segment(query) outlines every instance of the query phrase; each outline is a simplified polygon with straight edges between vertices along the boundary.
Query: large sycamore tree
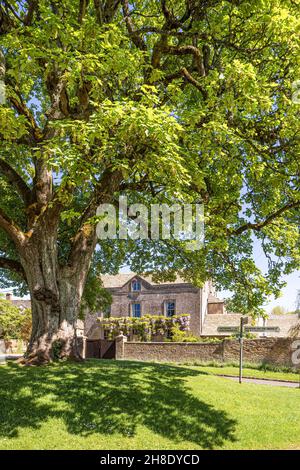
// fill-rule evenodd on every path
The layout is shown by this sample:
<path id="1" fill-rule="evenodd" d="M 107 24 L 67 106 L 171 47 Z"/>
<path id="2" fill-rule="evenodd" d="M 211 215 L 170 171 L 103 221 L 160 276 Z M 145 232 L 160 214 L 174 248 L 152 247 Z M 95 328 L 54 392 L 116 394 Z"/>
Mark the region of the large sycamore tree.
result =
<path id="1" fill-rule="evenodd" d="M 282 284 L 281 275 L 299 267 L 299 177 L 300 173 L 299 106 L 293 82 L 300 78 L 300 23 L 298 2 L 290 0 L 223 1 L 209 0 L 29 0 L 19 1 L 0 1 L 0 80 L 5 83 L 6 99 L 0 107 L 0 247 L 1 285 L 19 285 L 22 292 L 29 291 L 32 303 L 32 335 L 26 361 L 33 363 L 48 361 L 59 348 L 61 357 L 78 357 L 74 325 L 83 302 L 95 304 L 99 273 L 115 272 L 126 262 L 136 271 L 155 271 L 170 279 L 178 270 L 198 285 L 211 277 L 219 287 L 234 290 L 232 305 L 237 311 L 257 313 L 267 295 L 278 294 Z M 103 240 L 96 243 L 96 210 L 100 203 L 117 204 L 119 194 L 126 195 L 131 202 L 156 203 L 203 203 L 205 207 L 205 244 L 199 251 L 188 251 L 184 242 L 176 240 Z M 255 265 L 256 245 L 267 261 L 263 272 Z"/>

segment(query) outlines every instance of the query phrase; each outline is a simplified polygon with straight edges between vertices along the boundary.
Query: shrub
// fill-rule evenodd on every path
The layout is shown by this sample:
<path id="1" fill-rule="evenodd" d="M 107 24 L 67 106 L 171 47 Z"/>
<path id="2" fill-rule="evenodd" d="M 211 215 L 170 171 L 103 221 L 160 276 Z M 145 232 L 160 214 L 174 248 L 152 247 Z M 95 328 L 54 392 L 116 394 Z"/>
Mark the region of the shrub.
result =
<path id="1" fill-rule="evenodd" d="M 127 336 L 134 333 L 140 341 L 150 341 L 153 336 L 158 335 L 166 336 L 171 334 L 172 328 L 177 327 L 177 331 L 185 332 L 189 331 L 189 326 L 190 316 L 186 314 L 179 315 L 174 315 L 173 317 L 169 317 L 153 315 L 145 315 L 140 318 L 127 317 L 113 318 L 106 318 L 98 320 L 107 333 L 108 338 L 113 339 L 122 332 Z"/>
<path id="2" fill-rule="evenodd" d="M 17 339 L 25 341 L 29 340 L 31 332 L 31 313 L 29 309 L 22 311 L 14 305 L 9 301 L 0 298 L 0 337 L 6 340 Z"/>
<path id="3" fill-rule="evenodd" d="M 170 341 L 175 342 L 198 342 L 202 340 L 198 337 L 191 334 L 190 334 L 186 331 L 181 330 L 178 325 L 174 325 L 171 329 L 171 334 Z"/>
<path id="4" fill-rule="evenodd" d="M 64 344 L 64 342 L 60 339 L 58 339 L 54 341 L 52 345 L 52 356 L 54 360 L 58 360 L 61 358 L 61 354 Z"/>

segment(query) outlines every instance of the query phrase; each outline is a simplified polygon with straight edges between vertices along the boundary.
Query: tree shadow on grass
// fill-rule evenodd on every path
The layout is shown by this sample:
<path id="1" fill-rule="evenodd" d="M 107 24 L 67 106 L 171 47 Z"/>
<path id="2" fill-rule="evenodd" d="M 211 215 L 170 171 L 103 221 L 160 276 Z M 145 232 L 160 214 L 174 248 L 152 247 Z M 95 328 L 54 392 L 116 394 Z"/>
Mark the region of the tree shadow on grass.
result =
<path id="1" fill-rule="evenodd" d="M 37 430 L 49 418 L 58 417 L 63 419 L 69 433 L 86 436 L 95 433 L 110 435 L 117 433 L 127 437 L 133 437 L 136 433 L 137 425 L 144 425 L 154 433 L 177 442 L 187 440 L 205 449 L 211 449 L 221 445 L 226 441 L 234 441 L 235 422 L 224 411 L 219 410 L 195 397 L 187 386 L 185 379 L 202 373 L 192 369 L 158 364 L 127 361 L 103 361 L 88 361 L 82 364 L 65 363 L 36 368 L 22 367 L 12 364 L 0 368 L 0 435 L 13 438 L 17 436 L 18 429 L 29 427 Z"/>

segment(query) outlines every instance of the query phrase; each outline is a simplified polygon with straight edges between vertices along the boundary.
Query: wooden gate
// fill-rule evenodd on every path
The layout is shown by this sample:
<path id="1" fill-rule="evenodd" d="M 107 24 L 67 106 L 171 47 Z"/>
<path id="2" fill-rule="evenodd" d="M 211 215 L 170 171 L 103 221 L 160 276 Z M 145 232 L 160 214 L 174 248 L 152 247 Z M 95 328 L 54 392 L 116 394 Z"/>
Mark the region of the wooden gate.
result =
<path id="1" fill-rule="evenodd" d="M 115 341 L 104 340 L 100 339 L 102 340 L 86 340 L 86 358 L 112 359 L 115 359 Z"/>
<path id="2" fill-rule="evenodd" d="M 115 359 L 116 348 L 115 345 L 115 341 L 103 340 L 105 339 L 101 340 L 100 341 L 100 357 L 103 359 Z"/>
<path id="3" fill-rule="evenodd" d="M 100 340 L 86 340 L 86 358 L 100 358 Z"/>

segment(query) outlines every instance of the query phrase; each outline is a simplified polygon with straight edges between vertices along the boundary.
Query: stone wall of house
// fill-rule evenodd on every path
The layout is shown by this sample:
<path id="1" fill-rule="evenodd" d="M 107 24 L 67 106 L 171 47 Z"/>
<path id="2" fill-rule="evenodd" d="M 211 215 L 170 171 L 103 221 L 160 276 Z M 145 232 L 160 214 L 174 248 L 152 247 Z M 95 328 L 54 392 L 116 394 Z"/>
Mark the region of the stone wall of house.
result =
<path id="1" fill-rule="evenodd" d="M 225 339 L 221 342 L 209 343 L 174 343 L 170 342 L 158 343 L 124 342 L 123 357 L 117 357 L 131 360 L 152 361 L 185 362 L 207 362 L 211 361 L 226 362 L 235 362 L 239 360 L 239 341 Z M 257 364 L 262 363 L 266 363 L 280 365 L 292 366 L 292 355 L 294 350 L 295 342 L 292 338 L 261 338 L 250 340 L 244 340 L 244 361 Z"/>
<path id="2" fill-rule="evenodd" d="M 199 336 L 201 331 L 201 320 L 200 315 L 201 307 L 200 303 L 201 299 L 200 294 L 200 289 L 185 286 L 183 287 L 176 286 L 172 289 L 162 286 L 157 290 L 145 289 L 138 293 L 133 293 L 129 291 L 125 292 L 112 294 L 111 317 L 128 317 L 130 314 L 130 305 L 134 302 L 140 302 L 142 306 L 142 315 L 164 315 L 164 303 L 167 301 L 175 301 L 176 305 L 176 314 L 189 314 L 191 319 L 190 326 L 190 332 Z"/>
<path id="3" fill-rule="evenodd" d="M 200 292 L 201 302 L 201 313 L 202 311 L 201 318 L 200 331 L 202 335 L 204 323 L 208 312 L 208 298 L 210 293 L 212 289 L 212 286 L 210 282 L 206 282 Z"/>
<path id="4" fill-rule="evenodd" d="M 207 313 L 210 315 L 217 315 L 224 314 L 224 303 L 222 302 L 217 302 L 215 303 L 211 302 L 213 303 L 208 303 Z"/>

